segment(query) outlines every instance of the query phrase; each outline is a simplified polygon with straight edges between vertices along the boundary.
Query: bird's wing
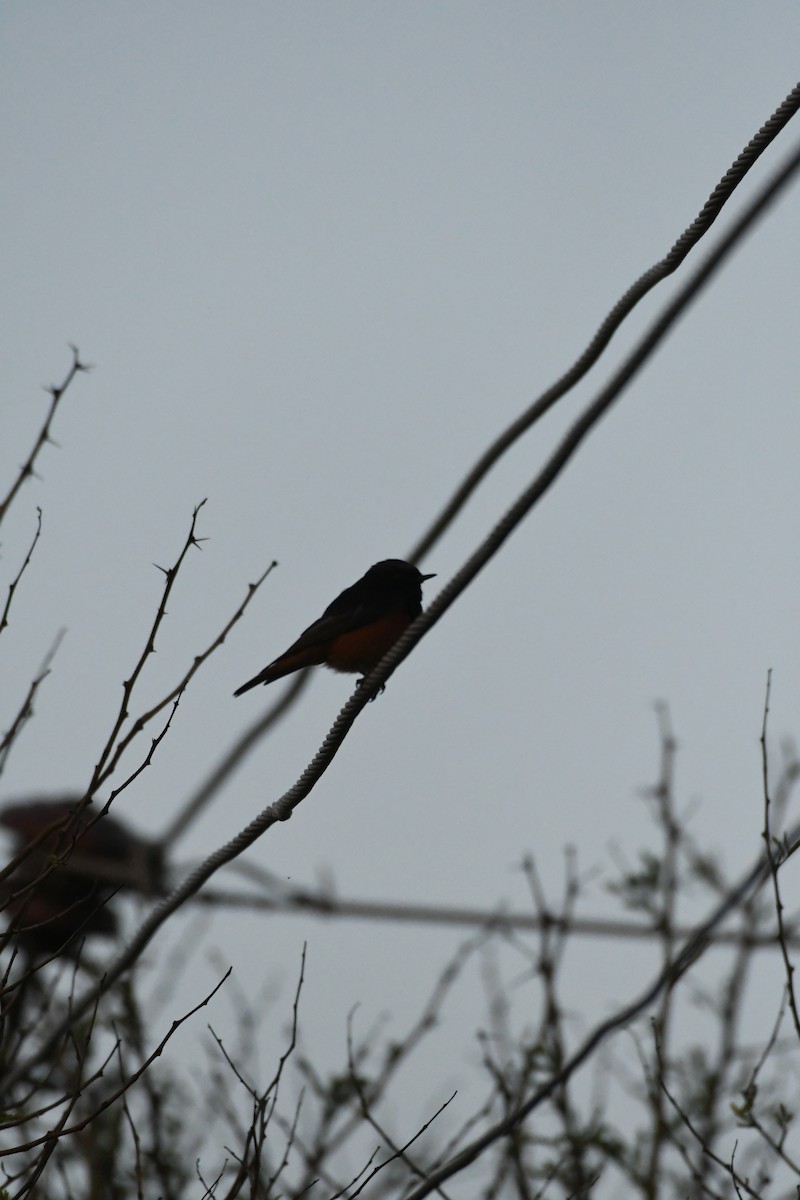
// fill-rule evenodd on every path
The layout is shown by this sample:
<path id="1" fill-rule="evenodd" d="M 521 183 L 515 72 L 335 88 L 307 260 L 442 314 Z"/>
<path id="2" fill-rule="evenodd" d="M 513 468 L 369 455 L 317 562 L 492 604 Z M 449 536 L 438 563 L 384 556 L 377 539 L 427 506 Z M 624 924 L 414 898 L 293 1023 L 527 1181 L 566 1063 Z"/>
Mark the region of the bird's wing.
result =
<path id="1" fill-rule="evenodd" d="M 385 609 L 372 598 L 355 598 L 350 594 L 354 589 L 349 588 L 339 595 L 328 607 L 320 618 L 309 626 L 300 636 L 276 661 L 296 654 L 313 646 L 326 643 L 346 633 L 351 632 L 375 621 L 385 614 Z"/>
<path id="2" fill-rule="evenodd" d="M 386 615 L 384 606 L 372 595 L 364 596 L 363 590 L 356 584 L 342 592 L 328 607 L 320 618 L 309 626 L 292 645 L 252 679 L 248 681 L 233 693 L 237 696 L 262 683 L 269 683 L 302 667 L 324 662 L 328 644 L 339 636 L 367 625 Z"/>

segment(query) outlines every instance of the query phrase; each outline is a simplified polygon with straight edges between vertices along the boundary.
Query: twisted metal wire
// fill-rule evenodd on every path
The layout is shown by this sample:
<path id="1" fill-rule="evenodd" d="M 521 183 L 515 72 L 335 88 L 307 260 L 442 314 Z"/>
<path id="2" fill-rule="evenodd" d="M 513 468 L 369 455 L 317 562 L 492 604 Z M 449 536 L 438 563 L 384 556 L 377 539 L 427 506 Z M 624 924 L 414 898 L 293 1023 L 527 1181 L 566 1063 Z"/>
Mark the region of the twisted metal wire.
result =
<path id="1" fill-rule="evenodd" d="M 429 552 L 501 455 L 557 402 L 567 392 L 580 381 L 598 359 L 625 318 L 656 284 L 674 273 L 694 246 L 710 228 L 735 189 L 757 160 L 800 107 L 800 83 L 798 83 L 742 151 L 714 189 L 697 216 L 680 236 L 665 257 L 645 271 L 614 305 L 583 352 L 568 370 L 525 411 L 510 424 L 481 455 L 436 519 L 418 542 L 409 556 L 409 561 L 417 563 Z"/>

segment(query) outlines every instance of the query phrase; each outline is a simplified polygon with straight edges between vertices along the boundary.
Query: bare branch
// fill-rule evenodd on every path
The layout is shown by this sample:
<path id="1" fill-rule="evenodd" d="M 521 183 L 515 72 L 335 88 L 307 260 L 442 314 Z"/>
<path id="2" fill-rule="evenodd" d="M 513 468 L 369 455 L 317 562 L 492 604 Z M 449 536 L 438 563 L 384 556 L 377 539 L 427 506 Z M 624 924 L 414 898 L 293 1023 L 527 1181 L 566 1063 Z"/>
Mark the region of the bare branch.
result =
<path id="1" fill-rule="evenodd" d="M 33 702 L 40 686 L 49 674 L 52 662 L 64 636 L 63 629 L 57 635 L 40 668 L 38 673 L 31 683 L 27 693 L 10 727 L 0 738 L 0 776 L 3 773 L 12 747 L 16 739 L 27 722 L 33 714 Z"/>
<path id="2" fill-rule="evenodd" d="M 9 614 L 14 594 L 23 574 L 30 562 L 35 547 L 41 534 L 42 526 L 42 509 L 37 506 L 37 528 L 34 536 L 25 558 L 17 574 L 9 586 L 8 595 L 4 609 L 0 617 L 0 634 L 7 627 Z"/>
<path id="3" fill-rule="evenodd" d="M 123 683 L 123 697 L 115 723 L 99 758 L 86 794 L 90 799 L 113 771 L 124 750 L 135 735 L 131 733 L 117 745 L 117 739 L 129 714 L 129 704 L 136 683 L 149 656 L 155 652 L 155 638 L 166 614 L 166 605 L 181 567 L 190 548 L 199 544 L 195 534 L 198 515 L 206 501 L 202 500 L 193 510 L 190 529 L 183 547 L 173 567 L 167 569 L 161 568 L 166 578 L 161 600 L 144 648 L 128 679 Z"/>
<path id="4" fill-rule="evenodd" d="M 27 458 L 4 500 L 0 501 L 0 523 L 1 523 L 25 480 L 34 474 L 35 463 L 44 444 L 53 440 L 50 436 L 50 427 L 59 403 L 75 376 L 80 372 L 90 371 L 91 367 L 81 362 L 77 348 L 72 345 L 73 362 L 62 383 L 48 388 L 51 399 L 50 405 L 43 424 Z"/>
<path id="5" fill-rule="evenodd" d="M 207 1006 L 226 981 L 233 968 L 229 968 L 224 975 L 204 998 L 182 1016 L 174 1020 L 171 1026 L 156 1047 L 136 1071 L 123 1081 L 122 1085 L 111 1093 L 86 1117 L 70 1126 L 62 1125 L 56 1134 L 50 1132 L 42 1136 L 6 1149 L 0 1148 L 0 1157 L 27 1151 L 41 1145 L 48 1145 L 62 1137 L 70 1136 L 86 1128 L 103 1112 L 107 1110 L 136 1083 L 163 1052 L 167 1044 L 178 1029 L 202 1008 Z M 116 1054 L 116 1045 L 108 1056 Z M 87 1037 L 86 1042 L 87 1049 L 91 1039 Z"/>
<path id="6" fill-rule="evenodd" d="M 771 829 L 770 812 L 771 808 L 767 747 L 766 741 L 771 685 L 771 669 L 767 675 L 762 728 L 760 742 L 761 747 L 764 819 L 763 837 L 766 853 L 769 861 L 778 931 L 778 942 L 780 946 L 785 970 L 788 1001 L 794 1024 L 796 1034 L 800 1039 L 800 1018 L 794 984 L 794 975 L 795 969 L 790 956 L 783 916 L 784 908 L 781 896 L 777 869 L 779 860 L 775 854 L 775 844 Z M 782 857 L 784 848 L 778 845 L 779 852 Z"/>
<path id="7" fill-rule="evenodd" d="M 488 1147 L 507 1135 L 562 1087 L 612 1033 L 624 1028 L 649 1008 L 667 987 L 672 987 L 708 947 L 710 938 L 719 924 L 770 877 L 770 863 L 766 856 L 762 854 L 747 874 L 684 943 L 671 962 L 636 999 L 605 1021 L 601 1022 L 568 1059 L 561 1070 L 555 1073 L 513 1112 L 481 1135 L 440 1169 L 432 1173 L 428 1182 L 410 1194 L 406 1200 L 422 1200 L 438 1184 L 458 1173 L 481 1156 Z M 791 834 L 793 849 L 800 849 L 800 824 Z"/>
<path id="8" fill-rule="evenodd" d="M 113 759 L 103 777 L 105 780 L 112 773 L 120 757 L 143 728 L 171 702 L 177 702 L 195 674 L 212 653 L 222 645 L 230 631 L 243 615 L 257 591 L 277 564 L 274 560 L 253 584 L 248 585 L 248 591 L 245 598 L 221 631 L 203 652 L 195 656 L 191 666 L 175 687 L 152 708 L 137 718 L 128 732 L 119 742 Z M 201 539 L 193 538 L 193 544 L 197 545 Z M 180 563 L 180 559 L 173 569 L 176 573 Z M 166 601 L 167 595 L 165 590 L 162 607 Z M 198 512 L 201 505 L 195 511 L 195 518 Z"/>

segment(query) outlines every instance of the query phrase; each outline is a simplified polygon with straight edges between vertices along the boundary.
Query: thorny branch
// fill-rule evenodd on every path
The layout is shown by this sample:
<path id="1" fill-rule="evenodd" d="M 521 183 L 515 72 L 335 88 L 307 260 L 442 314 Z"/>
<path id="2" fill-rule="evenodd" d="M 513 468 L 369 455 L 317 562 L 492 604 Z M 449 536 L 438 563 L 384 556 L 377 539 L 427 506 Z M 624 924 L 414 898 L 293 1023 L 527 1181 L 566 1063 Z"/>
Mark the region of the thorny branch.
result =
<path id="1" fill-rule="evenodd" d="M 6 1149 L 0 1148 L 0 1157 L 21 1153 L 43 1145 L 48 1145 L 59 1138 L 73 1135 L 87 1127 L 103 1112 L 109 1108 L 136 1083 L 163 1052 L 167 1044 L 180 1027 L 201 1009 L 207 1006 L 226 981 L 232 971 L 230 967 L 209 993 L 191 1009 L 173 1021 L 171 1026 L 155 1048 L 139 1067 L 122 1084 L 106 1097 L 89 1115 L 70 1126 L 63 1125 L 56 1136 L 51 1132 Z M 116 1045 L 109 1055 L 109 1058 L 116 1053 Z M 87 1037 L 86 1044 L 87 1049 L 91 1039 Z M 81 1089 L 76 1089 L 76 1099 Z"/>
<path id="2" fill-rule="evenodd" d="M 50 427 L 61 399 L 75 377 L 80 372 L 88 372 L 92 367 L 81 362 L 77 347 L 71 346 L 73 362 L 62 383 L 58 386 L 54 385 L 48 389 L 51 398 L 50 405 L 43 424 L 28 456 L 5 498 L 0 503 L 0 523 L 1 523 L 26 479 L 33 475 L 36 462 L 42 447 L 53 440 L 50 434 Z"/>
<path id="3" fill-rule="evenodd" d="M 3 772 L 11 750 L 22 729 L 33 714 L 33 702 L 40 687 L 49 674 L 52 662 L 63 638 L 64 634 L 63 629 L 57 636 L 36 676 L 29 686 L 28 691 L 10 727 L 0 738 L 0 776 Z"/>
<path id="4" fill-rule="evenodd" d="M 7 627 L 9 614 L 14 594 L 26 569 L 31 561 L 32 555 L 41 534 L 42 526 L 42 509 L 37 506 L 37 528 L 25 558 L 17 574 L 9 586 L 7 600 L 0 618 L 0 634 Z"/>
<path id="5" fill-rule="evenodd" d="M 788 1002 L 796 1034 L 800 1039 L 800 1017 L 794 983 L 794 968 L 788 946 L 788 936 L 784 921 L 784 907 L 781 895 L 778 877 L 778 864 L 789 849 L 784 844 L 776 842 L 771 829 L 770 811 L 771 805 L 767 748 L 766 742 L 771 684 L 771 669 L 767 677 L 762 728 L 760 742 L 761 747 L 764 817 L 763 839 L 770 868 L 778 930 L 778 942 L 780 946 L 785 970 Z"/>
<path id="6" fill-rule="evenodd" d="M 129 705 L 134 688 L 149 656 L 155 652 L 155 638 L 166 614 L 166 605 L 185 557 L 192 546 L 199 546 L 200 542 L 195 533 L 198 515 L 206 501 L 202 500 L 193 511 L 189 533 L 174 565 L 170 568 L 158 568 L 165 576 L 164 590 L 149 634 L 142 652 L 129 677 L 123 682 L 123 697 L 114 725 L 99 758 L 87 791 L 85 801 L 92 798 L 102 784 L 113 772 L 123 752 L 144 725 L 144 719 L 140 717 L 126 737 L 117 741 L 124 723 L 129 716 Z"/>

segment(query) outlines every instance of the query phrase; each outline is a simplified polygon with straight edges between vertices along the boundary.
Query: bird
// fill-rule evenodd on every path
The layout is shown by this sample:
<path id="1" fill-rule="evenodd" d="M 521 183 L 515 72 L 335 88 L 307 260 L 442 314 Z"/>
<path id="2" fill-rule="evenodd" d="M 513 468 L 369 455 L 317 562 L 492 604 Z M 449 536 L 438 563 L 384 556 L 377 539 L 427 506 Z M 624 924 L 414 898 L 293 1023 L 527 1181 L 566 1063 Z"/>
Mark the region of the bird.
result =
<path id="1" fill-rule="evenodd" d="M 324 665 L 338 672 L 367 674 L 380 660 L 422 610 L 421 584 L 435 575 L 422 573 L 413 564 L 397 559 L 387 559 L 375 564 L 355 583 L 344 590 L 287 650 L 234 692 L 238 696 L 261 684 L 265 685 L 308 666 Z"/>
<path id="2" fill-rule="evenodd" d="M 84 937 L 114 937 L 118 924 L 113 901 L 118 890 L 129 889 L 150 897 L 164 893 L 164 856 L 158 844 L 139 837 L 109 813 L 95 821 L 87 809 L 78 811 L 79 793 L 59 795 L 45 799 L 26 799 L 0 808 L 0 826 L 11 833 L 16 866 L 0 882 L 0 905 L 8 913 L 10 935 L 32 955 L 76 954 Z"/>

